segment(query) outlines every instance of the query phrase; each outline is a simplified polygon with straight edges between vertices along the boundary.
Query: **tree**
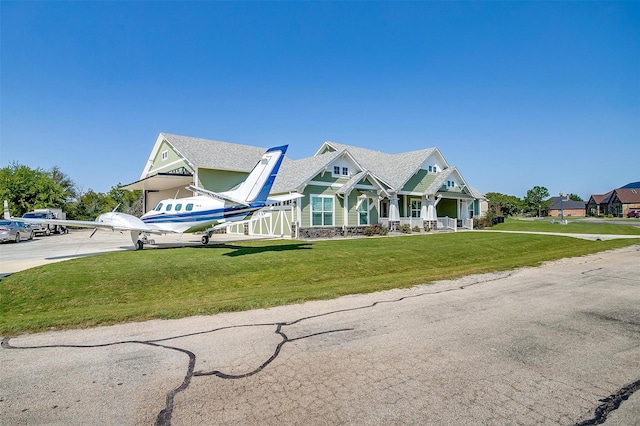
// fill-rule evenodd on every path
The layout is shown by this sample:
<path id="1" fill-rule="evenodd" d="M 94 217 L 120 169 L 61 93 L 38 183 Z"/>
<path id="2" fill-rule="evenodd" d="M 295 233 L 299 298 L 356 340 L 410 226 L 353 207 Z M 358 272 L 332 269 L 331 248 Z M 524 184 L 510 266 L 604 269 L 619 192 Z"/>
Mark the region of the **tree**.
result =
<path id="1" fill-rule="evenodd" d="M 497 216 L 512 216 L 518 214 L 522 209 L 522 200 L 517 197 L 494 192 L 490 192 L 486 194 L 489 207 L 494 210 Z"/>
<path id="2" fill-rule="evenodd" d="M 584 201 L 581 197 L 575 194 L 569 194 L 569 199 L 575 201 L 581 202 Z"/>
<path id="3" fill-rule="evenodd" d="M 524 199 L 524 203 L 528 212 L 534 212 L 541 216 L 543 212 L 549 211 L 548 210 L 550 199 L 549 200 L 550 195 L 547 188 L 539 186 L 534 186 L 532 189 L 528 190 L 525 198 Z"/>
<path id="4" fill-rule="evenodd" d="M 136 216 L 142 215 L 142 191 L 137 190 L 135 191 L 123 190 L 119 182 L 117 186 L 112 187 L 108 194 L 109 198 L 114 201 L 114 208 L 118 206 L 117 210 L 126 213 Z"/>
<path id="5" fill-rule="evenodd" d="M 63 208 L 72 193 L 61 182 L 53 179 L 52 172 L 41 169 L 32 169 L 27 166 L 14 162 L 0 170 L 0 198 L 9 202 L 11 216 L 20 216 L 26 212 L 39 208 Z M 68 181 L 72 183 L 66 176 L 62 174 Z"/>

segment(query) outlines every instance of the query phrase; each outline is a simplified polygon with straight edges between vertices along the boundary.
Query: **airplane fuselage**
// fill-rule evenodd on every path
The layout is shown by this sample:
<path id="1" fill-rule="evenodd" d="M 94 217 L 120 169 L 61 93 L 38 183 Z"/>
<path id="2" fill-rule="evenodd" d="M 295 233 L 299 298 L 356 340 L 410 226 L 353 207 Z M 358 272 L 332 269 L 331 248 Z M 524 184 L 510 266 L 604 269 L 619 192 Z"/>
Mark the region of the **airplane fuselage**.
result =
<path id="1" fill-rule="evenodd" d="M 140 219 L 147 227 L 161 231 L 187 233 L 201 231 L 217 224 L 229 221 L 235 221 L 244 219 L 249 214 L 265 206 L 263 202 L 249 205 L 236 205 L 204 196 L 195 196 L 178 199 L 165 199 L 158 203 L 156 207 L 143 215 Z"/>

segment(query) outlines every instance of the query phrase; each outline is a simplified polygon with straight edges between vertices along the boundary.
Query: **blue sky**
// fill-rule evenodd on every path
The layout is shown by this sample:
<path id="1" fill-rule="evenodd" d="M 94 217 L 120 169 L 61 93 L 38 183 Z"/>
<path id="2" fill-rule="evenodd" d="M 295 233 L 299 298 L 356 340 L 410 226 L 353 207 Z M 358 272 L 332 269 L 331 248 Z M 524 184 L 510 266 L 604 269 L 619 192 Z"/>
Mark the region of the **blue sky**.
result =
<path id="1" fill-rule="evenodd" d="M 1 1 L 0 166 L 13 162 L 48 169 L 56 165 L 83 189 L 105 192 L 118 183 L 137 181 L 159 132 L 164 132 L 264 147 L 287 143 L 292 160 L 310 156 L 326 140 L 393 153 L 438 146 L 450 165 L 458 167 L 466 182 L 484 192 L 498 192 L 522 197 L 535 185 L 548 187 L 550 194 L 575 193 L 584 198 L 640 180 L 640 2 L 32 2 Z"/>

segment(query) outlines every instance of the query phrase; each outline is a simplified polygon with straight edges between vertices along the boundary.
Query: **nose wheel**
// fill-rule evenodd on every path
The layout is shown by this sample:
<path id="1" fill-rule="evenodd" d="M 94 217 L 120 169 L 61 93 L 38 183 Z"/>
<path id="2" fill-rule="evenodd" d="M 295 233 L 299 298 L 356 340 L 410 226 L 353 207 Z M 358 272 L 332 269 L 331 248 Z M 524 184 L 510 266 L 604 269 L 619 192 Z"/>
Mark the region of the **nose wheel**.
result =
<path id="1" fill-rule="evenodd" d="M 201 241 L 203 245 L 207 245 L 209 243 L 209 239 L 210 239 L 208 234 L 206 234 L 202 236 Z"/>
<path id="2" fill-rule="evenodd" d="M 144 244 L 142 240 L 137 240 L 135 247 L 136 250 L 142 250 L 144 246 Z"/>

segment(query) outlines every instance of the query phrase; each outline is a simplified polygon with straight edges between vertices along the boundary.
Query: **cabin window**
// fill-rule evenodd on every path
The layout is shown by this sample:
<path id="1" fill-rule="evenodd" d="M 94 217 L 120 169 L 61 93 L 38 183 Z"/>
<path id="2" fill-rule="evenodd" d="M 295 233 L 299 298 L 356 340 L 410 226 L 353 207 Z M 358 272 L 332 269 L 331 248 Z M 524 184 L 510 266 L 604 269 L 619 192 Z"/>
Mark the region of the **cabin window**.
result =
<path id="1" fill-rule="evenodd" d="M 167 204 L 166 208 L 165 209 L 166 211 L 170 211 L 172 207 L 172 204 Z"/>
<path id="2" fill-rule="evenodd" d="M 414 218 L 418 218 L 420 217 L 421 207 L 421 200 L 417 199 L 412 199 L 411 202 L 411 217 Z"/>
<path id="3" fill-rule="evenodd" d="M 194 204 L 190 203 L 188 204 L 187 204 L 185 209 L 187 210 L 185 211 L 192 211 L 193 209 L 193 205 Z"/>
<path id="4" fill-rule="evenodd" d="M 347 176 L 349 175 L 348 167 L 343 167 L 342 170 L 342 175 Z"/>
<path id="5" fill-rule="evenodd" d="M 312 226 L 333 226 L 334 206 L 334 201 L 332 196 L 311 196 L 311 222 Z"/>
<path id="6" fill-rule="evenodd" d="M 161 155 L 162 161 L 164 161 L 168 159 L 168 150 L 164 150 L 166 151 L 163 151 Z"/>
<path id="7" fill-rule="evenodd" d="M 180 211 L 182 208 L 182 204 L 176 204 L 175 209 L 175 211 Z"/>
<path id="8" fill-rule="evenodd" d="M 340 167 L 338 166 L 334 166 L 333 173 L 335 175 L 340 175 Z"/>
<path id="9" fill-rule="evenodd" d="M 162 209 L 163 205 L 163 203 L 159 203 L 155 209 L 155 211 L 160 211 Z"/>

